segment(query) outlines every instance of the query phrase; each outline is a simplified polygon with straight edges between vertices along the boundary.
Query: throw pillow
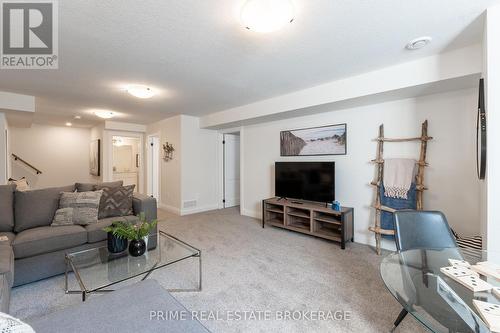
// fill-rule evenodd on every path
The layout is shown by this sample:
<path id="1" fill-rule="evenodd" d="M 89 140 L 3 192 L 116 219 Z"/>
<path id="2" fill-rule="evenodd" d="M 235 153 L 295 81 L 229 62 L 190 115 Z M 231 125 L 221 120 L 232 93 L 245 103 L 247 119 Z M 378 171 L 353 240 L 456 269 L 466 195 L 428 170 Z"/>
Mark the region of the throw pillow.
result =
<path id="1" fill-rule="evenodd" d="M 122 180 L 119 181 L 109 182 L 99 183 L 101 184 L 95 183 L 76 183 L 76 188 L 78 192 L 95 191 L 97 186 L 115 187 L 124 185 Z"/>
<path id="2" fill-rule="evenodd" d="M 35 333 L 31 326 L 25 323 L 20 320 L 9 315 L 5 313 L 0 312 L 0 332 L 11 333 Z"/>
<path id="3" fill-rule="evenodd" d="M 133 213 L 133 194 L 135 185 L 128 185 L 130 186 L 111 187 L 107 187 L 97 186 L 97 189 L 102 190 L 102 194 L 99 206 L 99 219 L 110 217 L 114 217 L 132 215 Z"/>
<path id="4" fill-rule="evenodd" d="M 25 191 L 30 190 L 30 186 L 25 177 L 21 177 L 23 178 L 17 180 L 12 178 L 9 178 L 8 183 L 10 185 L 16 185 L 16 190 L 19 191 Z"/>
<path id="5" fill-rule="evenodd" d="M 57 210 L 52 223 L 52 226 L 68 225 L 72 224 L 85 225 L 97 222 L 98 218 L 99 206 L 100 201 L 103 191 L 87 192 L 62 192 L 59 202 L 59 209 Z"/>

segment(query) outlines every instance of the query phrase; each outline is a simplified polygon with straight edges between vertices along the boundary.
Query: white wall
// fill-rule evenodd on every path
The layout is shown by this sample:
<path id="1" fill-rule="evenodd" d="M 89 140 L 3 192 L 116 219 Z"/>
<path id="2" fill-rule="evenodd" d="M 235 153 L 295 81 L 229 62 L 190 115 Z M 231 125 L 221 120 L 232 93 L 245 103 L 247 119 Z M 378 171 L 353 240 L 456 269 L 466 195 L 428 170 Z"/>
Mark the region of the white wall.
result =
<path id="1" fill-rule="evenodd" d="M 146 135 L 160 133 L 160 146 L 167 142 L 172 143 L 175 150 L 173 154 L 173 159 L 167 162 L 160 158 L 160 177 L 161 179 L 159 207 L 173 212 L 179 214 L 181 213 L 181 204 L 182 200 L 181 187 L 181 116 L 177 116 L 168 118 L 156 123 L 148 125 Z M 146 170 L 150 169 L 146 165 Z M 147 165 L 147 157 L 145 160 Z M 146 146 L 145 151 L 148 151 Z"/>
<path id="2" fill-rule="evenodd" d="M 479 214 L 479 184 L 475 172 L 475 123 L 477 96 L 476 90 L 464 90 L 455 92 L 403 100 L 289 119 L 244 127 L 242 132 L 243 148 L 242 152 L 243 164 L 242 213 L 250 216 L 261 217 L 261 200 L 274 195 L 274 162 L 298 160 L 305 161 L 336 161 L 336 197 L 343 205 L 355 207 L 355 238 L 357 242 L 374 244 L 373 234 L 366 229 L 373 223 L 373 210 L 369 208 L 374 196 L 374 188 L 368 185 L 374 176 L 375 168 L 369 161 L 375 157 L 377 143 L 372 140 L 377 136 L 379 124 L 384 123 L 386 137 L 411 137 L 420 135 L 420 125 L 425 119 L 429 119 L 429 134 L 435 138 L 429 143 L 427 159 L 431 166 L 426 169 L 425 184 L 431 189 L 424 194 L 424 208 L 442 210 L 447 216 L 452 227 L 462 234 L 475 234 L 480 232 Z M 347 156 L 296 157 L 292 158 L 280 157 L 279 144 L 280 130 L 285 130 L 347 122 Z M 418 159 L 419 145 L 415 143 L 389 143 L 385 145 L 385 157 L 412 157 Z"/>
<path id="3" fill-rule="evenodd" d="M 213 130 L 199 129 L 199 118 L 190 116 L 183 115 L 181 118 L 181 143 L 182 157 L 181 161 L 182 173 L 182 203 L 181 214 L 187 214 L 214 209 L 218 208 L 218 199 L 217 192 L 218 178 L 214 175 L 217 175 L 218 161 L 218 151 L 217 147 L 218 137 L 218 133 Z"/>
<path id="4" fill-rule="evenodd" d="M 486 78 L 486 102 L 487 124 L 487 147 L 488 151 L 487 162 L 487 217 L 486 224 L 483 228 L 487 236 L 487 249 L 500 253 L 500 243 L 498 239 L 500 235 L 500 175 L 499 171 L 500 167 L 500 62 L 500 6 L 488 8 L 486 17 L 485 36 L 486 61 L 485 65 L 484 74 Z"/>
<path id="5" fill-rule="evenodd" d="M 87 182 L 93 180 L 89 173 L 89 153 L 90 129 L 48 126 L 35 124 L 30 128 L 10 128 L 10 144 L 11 152 L 16 154 L 42 171 L 42 175 L 38 175 L 33 171 L 17 161 L 12 161 L 12 177 L 17 179 L 25 176 L 33 187 L 36 188 L 68 185 L 77 182 Z"/>

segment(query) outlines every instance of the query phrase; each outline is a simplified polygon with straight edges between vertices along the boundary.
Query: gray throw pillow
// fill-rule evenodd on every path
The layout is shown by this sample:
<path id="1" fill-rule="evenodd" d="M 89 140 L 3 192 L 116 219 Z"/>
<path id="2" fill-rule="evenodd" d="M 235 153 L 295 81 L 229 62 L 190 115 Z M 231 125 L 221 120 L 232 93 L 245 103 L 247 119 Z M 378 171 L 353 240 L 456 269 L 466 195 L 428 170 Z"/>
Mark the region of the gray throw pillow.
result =
<path id="1" fill-rule="evenodd" d="M 98 183 L 76 183 L 76 188 L 78 192 L 83 192 L 92 191 L 96 190 L 96 187 L 99 186 L 114 187 L 123 186 L 123 181 L 121 180 L 119 181 L 110 182 Z"/>
<path id="2" fill-rule="evenodd" d="M 110 187 L 97 186 L 97 189 L 103 191 L 100 202 L 99 207 L 99 219 L 110 217 L 114 217 L 132 215 L 133 213 L 133 194 L 135 185 L 128 185 L 130 186 Z"/>
<path id="3" fill-rule="evenodd" d="M 15 191 L 14 204 L 15 223 L 14 230 L 17 233 L 27 229 L 43 226 L 49 226 L 54 218 L 56 210 L 58 209 L 60 196 L 61 192 L 74 192 L 74 184 L 69 186 L 26 191 Z"/>
<path id="4" fill-rule="evenodd" d="M 70 224 L 87 225 L 93 223 L 97 223 L 98 219 L 99 205 L 103 190 L 92 192 L 76 192 L 66 193 L 68 192 L 61 193 L 59 204 L 59 208 L 56 212 L 51 226 L 72 225 Z"/>

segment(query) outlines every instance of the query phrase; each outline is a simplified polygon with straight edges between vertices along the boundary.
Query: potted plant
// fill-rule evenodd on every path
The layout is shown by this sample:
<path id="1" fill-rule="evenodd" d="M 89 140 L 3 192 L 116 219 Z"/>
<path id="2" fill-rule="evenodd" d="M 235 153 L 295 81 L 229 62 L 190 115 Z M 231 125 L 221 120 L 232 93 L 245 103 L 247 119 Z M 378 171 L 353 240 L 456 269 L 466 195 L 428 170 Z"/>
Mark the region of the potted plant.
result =
<path id="1" fill-rule="evenodd" d="M 107 234 L 107 245 L 109 253 L 118 253 L 122 252 L 126 250 L 128 245 L 128 239 L 119 236 L 114 234 L 114 230 L 122 227 L 125 222 L 121 221 L 115 221 L 109 226 L 103 229 Z"/>
<path id="2" fill-rule="evenodd" d="M 140 221 L 138 224 L 134 224 L 125 222 L 120 223 L 110 227 L 105 228 L 105 231 L 111 232 L 115 237 L 129 240 L 129 247 L 128 247 L 130 255 L 135 256 L 140 256 L 145 253 L 147 248 L 145 240 L 149 235 L 149 234 L 155 227 L 158 221 L 154 220 L 148 223 L 146 220 L 144 214 L 139 214 Z"/>

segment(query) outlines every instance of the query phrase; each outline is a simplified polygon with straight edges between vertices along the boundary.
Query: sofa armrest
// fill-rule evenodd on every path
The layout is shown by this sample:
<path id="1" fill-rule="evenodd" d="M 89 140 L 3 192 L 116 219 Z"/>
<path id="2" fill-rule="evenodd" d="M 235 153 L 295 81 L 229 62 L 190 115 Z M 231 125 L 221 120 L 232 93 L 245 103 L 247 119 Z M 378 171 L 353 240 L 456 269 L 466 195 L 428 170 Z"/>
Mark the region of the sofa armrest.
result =
<path id="1" fill-rule="evenodd" d="M 149 222 L 157 219 L 157 204 L 156 199 L 142 194 L 135 193 L 133 197 L 133 210 L 135 215 L 138 215 L 144 212 L 146 220 Z"/>

